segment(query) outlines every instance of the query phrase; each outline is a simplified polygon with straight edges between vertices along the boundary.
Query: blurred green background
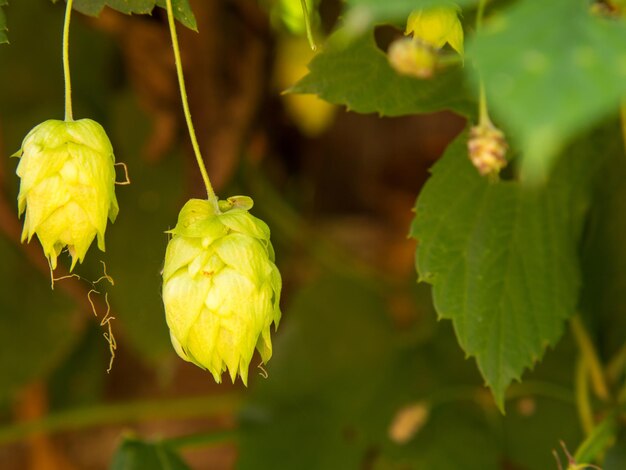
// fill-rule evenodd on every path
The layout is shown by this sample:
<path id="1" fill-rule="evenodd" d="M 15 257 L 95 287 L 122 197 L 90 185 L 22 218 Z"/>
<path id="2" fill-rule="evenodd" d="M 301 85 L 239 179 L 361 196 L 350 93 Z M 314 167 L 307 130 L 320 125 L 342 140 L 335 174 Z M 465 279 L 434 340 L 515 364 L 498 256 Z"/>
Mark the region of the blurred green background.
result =
<path id="1" fill-rule="evenodd" d="M 103 124 L 113 142 L 117 160 L 127 164 L 132 185 L 116 187 L 121 213 L 107 232 L 107 254 L 92 247 L 78 273 L 85 279 L 58 280 L 52 292 L 47 265 L 37 241 L 22 246 L 16 204 L 16 161 L 9 158 L 29 130 L 43 120 L 63 117 L 61 50 L 62 6 L 34 0 L 12 2 L 7 9 L 11 44 L 0 48 L 0 195 L 0 456 L 1 469 L 222 469 L 391 469 L 468 470 L 556 468 L 552 452 L 562 439 L 572 451 L 581 440 L 571 389 L 573 347 L 568 337 L 524 381 L 509 390 L 506 417 L 498 412 L 472 361 L 465 359 L 448 322 L 437 322 L 427 285 L 417 285 L 413 265 L 415 243 L 407 239 L 413 203 L 433 161 L 465 124 L 450 113 L 387 119 L 348 113 L 310 97 L 283 96 L 279 93 L 300 77 L 311 54 L 289 12 L 290 2 L 192 2 L 201 34 L 180 30 L 192 110 L 206 161 L 220 197 L 248 193 L 256 202 L 252 212 L 269 224 L 285 286 L 282 304 L 284 319 L 275 337 L 274 356 L 264 371 L 251 364 L 251 386 L 214 384 L 210 375 L 178 359 L 171 348 L 160 295 L 160 274 L 167 236 L 185 199 L 203 194 L 182 118 L 164 13 L 128 17 L 107 9 L 98 20 L 75 14 L 70 45 L 76 118 L 89 117 Z M 107 373 L 110 356 L 102 325 L 107 291 L 118 347 L 111 372 Z M 90 282 L 102 276 L 102 260 L 116 285 L 98 284 L 96 319 L 87 300 Z M 340 8 L 337 2 L 323 2 L 319 29 L 330 28 Z"/>

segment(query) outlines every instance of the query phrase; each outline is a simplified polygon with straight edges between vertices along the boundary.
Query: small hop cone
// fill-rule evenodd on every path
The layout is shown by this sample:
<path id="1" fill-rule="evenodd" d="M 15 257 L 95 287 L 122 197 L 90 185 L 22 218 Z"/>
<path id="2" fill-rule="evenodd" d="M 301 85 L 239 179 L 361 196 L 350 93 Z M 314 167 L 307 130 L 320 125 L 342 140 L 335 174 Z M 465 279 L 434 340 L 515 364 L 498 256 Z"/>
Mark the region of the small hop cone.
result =
<path id="1" fill-rule="evenodd" d="M 490 123 L 472 127 L 470 133 L 468 144 L 469 157 L 472 163 L 482 176 L 491 175 L 496 175 L 507 165 L 507 161 L 505 157 L 508 146 L 503 133 L 491 124 Z"/>
<path id="2" fill-rule="evenodd" d="M 409 38 L 401 38 L 391 43 L 388 52 L 388 59 L 391 66 L 399 73 L 403 75 L 411 76 L 422 79 L 429 79 L 434 75 L 437 59 L 436 51 L 429 46 Z"/>
<path id="3" fill-rule="evenodd" d="M 239 373 L 244 384 L 247 384 L 248 370 L 255 348 L 259 351 L 263 362 L 267 362 L 272 354 L 270 331 L 272 323 L 277 327 L 281 316 L 279 302 L 282 285 L 281 276 L 274 262 L 274 253 L 270 240 L 270 231 L 265 223 L 247 212 L 254 205 L 249 197 L 237 196 L 219 202 L 219 210 L 207 200 L 191 199 L 183 207 L 167 247 L 163 272 L 163 298 L 167 322 L 174 348 L 180 357 L 210 371 L 217 383 L 221 382 L 222 373 L 228 369 L 232 382 Z"/>
<path id="4" fill-rule="evenodd" d="M 103 127 L 89 119 L 75 121 L 48 120 L 33 128 L 24 139 L 22 147 L 14 156 L 20 158 L 16 173 L 21 178 L 18 199 L 19 215 L 26 212 L 21 241 L 29 240 L 36 234 L 52 269 L 57 267 L 57 257 L 66 246 L 72 258 L 71 271 L 78 261 L 82 262 L 95 236 L 100 250 L 105 251 L 104 237 L 108 219 L 114 222 L 119 210 L 115 194 L 115 161 L 112 147 Z"/>
<path id="5" fill-rule="evenodd" d="M 452 6 L 437 6 L 413 11 L 409 17 L 407 23 L 406 32 L 407 36 L 412 34 L 414 39 L 432 47 L 437 50 L 441 49 L 446 43 L 462 56 L 464 52 L 464 35 L 462 26 L 458 16 L 459 9 Z"/>

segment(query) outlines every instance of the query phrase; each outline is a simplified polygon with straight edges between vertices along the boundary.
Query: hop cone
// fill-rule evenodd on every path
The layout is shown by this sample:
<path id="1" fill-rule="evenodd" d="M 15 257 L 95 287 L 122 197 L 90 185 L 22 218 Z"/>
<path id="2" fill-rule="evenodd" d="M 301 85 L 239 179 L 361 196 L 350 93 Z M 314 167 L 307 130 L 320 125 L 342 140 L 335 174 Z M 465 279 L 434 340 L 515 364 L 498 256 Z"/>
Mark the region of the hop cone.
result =
<path id="1" fill-rule="evenodd" d="M 172 343 L 179 356 L 211 372 L 219 384 L 222 374 L 227 368 L 233 383 L 238 373 L 247 385 L 248 367 L 255 349 L 259 350 L 263 362 L 267 362 L 273 354 L 269 328 L 273 322 L 277 328 L 280 318 L 279 300 L 281 289 L 281 277 L 274 263 L 274 254 L 267 225 L 247 212 L 253 204 L 249 197 L 239 196 L 219 202 L 219 210 L 207 200 L 191 199 L 181 210 L 176 227 L 171 231 L 173 235 L 167 247 L 163 272 L 163 300 Z"/>
<path id="2" fill-rule="evenodd" d="M 105 251 L 104 237 L 108 218 L 113 222 L 119 210 L 114 191 L 115 181 L 114 158 L 112 146 L 104 130 L 97 122 L 87 119 L 75 121 L 48 120 L 33 128 L 24 139 L 22 147 L 14 156 L 20 158 L 17 173 L 21 180 L 18 201 L 19 215 L 26 212 L 22 236 L 22 241 L 31 239 L 36 233 L 52 269 L 56 268 L 58 255 L 67 246 L 72 259 L 71 270 L 78 261 L 82 262 L 93 240 L 97 236 L 99 249 Z"/>

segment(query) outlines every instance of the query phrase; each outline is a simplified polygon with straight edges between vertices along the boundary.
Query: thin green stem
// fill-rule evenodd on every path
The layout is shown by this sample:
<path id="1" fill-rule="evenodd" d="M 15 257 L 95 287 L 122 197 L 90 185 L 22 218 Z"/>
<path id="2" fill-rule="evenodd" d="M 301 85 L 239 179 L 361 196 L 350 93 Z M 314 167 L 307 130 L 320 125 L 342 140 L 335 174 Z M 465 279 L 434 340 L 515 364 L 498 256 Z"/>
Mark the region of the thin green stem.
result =
<path id="1" fill-rule="evenodd" d="M 307 38 L 310 46 L 313 51 L 317 51 L 317 46 L 315 43 L 314 37 L 312 32 L 312 28 L 311 24 L 310 17 L 307 5 L 306 0 L 301 0 L 301 4 L 304 20 Z"/>
<path id="2" fill-rule="evenodd" d="M 572 317 L 570 324 L 573 334 L 589 374 L 594 392 L 598 398 L 604 401 L 608 401 L 610 396 L 602 366 L 592 341 L 584 325 L 580 316 L 577 314 Z"/>
<path id="3" fill-rule="evenodd" d="M 218 208 L 217 197 L 212 186 L 202 157 L 191 117 L 184 77 L 181 57 L 172 4 L 172 0 L 166 0 L 168 21 L 172 42 L 179 85 L 183 109 L 195 157 L 207 192 L 208 200 L 214 204 L 216 211 Z"/>
<path id="4" fill-rule="evenodd" d="M 63 54 L 63 67 L 64 73 L 65 95 L 65 121 L 73 121 L 73 116 L 71 92 L 71 83 L 69 59 L 69 35 L 70 21 L 73 4 L 73 0 L 67 0 L 64 23 L 62 44 Z"/>
<path id="5" fill-rule="evenodd" d="M 588 376 L 587 369 L 584 358 L 581 357 L 578 361 L 576 367 L 576 378 L 575 382 L 576 396 L 576 403 L 581 424 L 581 426 L 586 436 L 590 435 L 594 427 L 593 412 L 590 402 L 588 382 Z"/>
<path id="6" fill-rule="evenodd" d="M 141 401 L 102 405 L 96 406 L 55 412 L 36 420 L 15 423 L 6 427 L 0 428 L 0 446 L 21 440 L 33 434 L 48 434 L 106 425 L 125 424 L 160 419 L 172 419 L 193 418 L 207 416 L 213 416 L 220 413 L 231 413 L 236 411 L 240 408 L 241 399 L 238 395 L 231 394 L 205 397 L 197 397 L 167 400 Z"/>
<path id="7" fill-rule="evenodd" d="M 480 0 L 480 1 L 477 8 L 476 23 L 476 31 L 480 31 L 482 27 L 483 20 L 485 8 L 488 0 Z"/>

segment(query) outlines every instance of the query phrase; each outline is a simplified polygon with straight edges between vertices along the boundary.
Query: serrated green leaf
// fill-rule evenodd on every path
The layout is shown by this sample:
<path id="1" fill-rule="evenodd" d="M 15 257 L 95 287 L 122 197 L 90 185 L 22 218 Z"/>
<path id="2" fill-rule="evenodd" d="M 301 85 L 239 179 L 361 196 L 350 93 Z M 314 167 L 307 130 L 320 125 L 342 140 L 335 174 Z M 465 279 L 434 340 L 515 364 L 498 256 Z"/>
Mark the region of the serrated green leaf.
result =
<path id="1" fill-rule="evenodd" d="M 420 278 L 434 285 L 435 306 L 440 317 L 452 320 L 460 344 L 467 354 L 475 357 L 486 383 L 492 390 L 498 405 L 503 408 L 505 390 L 512 381 L 520 378 L 522 372 L 540 359 L 548 345 L 554 345 L 561 335 L 564 321 L 576 310 L 580 278 L 577 249 L 590 196 L 590 188 L 603 156 L 601 148 L 580 144 L 568 154 L 567 165 L 560 165 L 557 172 L 544 188 L 528 188 L 517 182 L 503 181 L 492 183 L 480 177 L 467 158 L 466 134 L 462 134 L 448 149 L 440 161 L 433 167 L 432 175 L 419 196 L 411 235 L 418 240 L 416 264 Z"/>
<path id="2" fill-rule="evenodd" d="M 116 453 L 111 463 L 110 470 L 191 470 L 188 466 L 177 453 L 165 445 L 158 443 L 150 443 L 144 442 L 134 439 L 125 439 Z"/>
<path id="3" fill-rule="evenodd" d="M 89 16 L 98 16 L 104 8 L 106 6 L 125 14 L 150 14 L 156 6 L 166 8 L 166 4 L 165 0 L 74 0 L 73 9 Z M 175 18 L 185 26 L 197 32 L 197 26 L 194 14 L 190 7 L 189 0 L 171 0 Z M 51 0 L 55 3 L 60 0 Z"/>
<path id="4" fill-rule="evenodd" d="M 589 128 L 602 117 L 617 110 L 619 98 L 626 93 L 626 26 L 624 21 L 599 18 L 590 15 L 588 1 L 554 0 L 549 2 L 518 1 L 509 9 L 494 17 L 487 23 L 486 28 L 469 43 L 467 57 L 476 64 L 478 72 L 483 77 L 490 105 L 525 152 L 523 168 L 526 178 L 532 182 L 544 180 L 563 146 L 578 132 Z"/>
<path id="5" fill-rule="evenodd" d="M 383 116 L 396 116 L 409 114 L 426 113 L 447 109 L 455 111 L 468 117 L 475 109 L 464 83 L 462 70 L 458 67 L 451 68 L 437 75 L 432 80 L 423 80 L 399 75 L 389 65 L 386 54 L 377 47 L 372 32 L 346 44 L 339 36 L 331 37 L 325 50 L 317 55 L 309 65 L 310 73 L 294 86 L 290 91 L 295 93 L 314 94 L 329 102 L 346 106 L 351 110 L 361 113 L 377 113 Z"/>
<path id="6" fill-rule="evenodd" d="M 8 5 L 8 0 L 0 0 L 0 44 L 7 43 L 8 43 L 8 38 L 6 33 L 8 29 L 7 27 L 5 14 L 4 13 L 1 7 L 4 6 Z"/>

